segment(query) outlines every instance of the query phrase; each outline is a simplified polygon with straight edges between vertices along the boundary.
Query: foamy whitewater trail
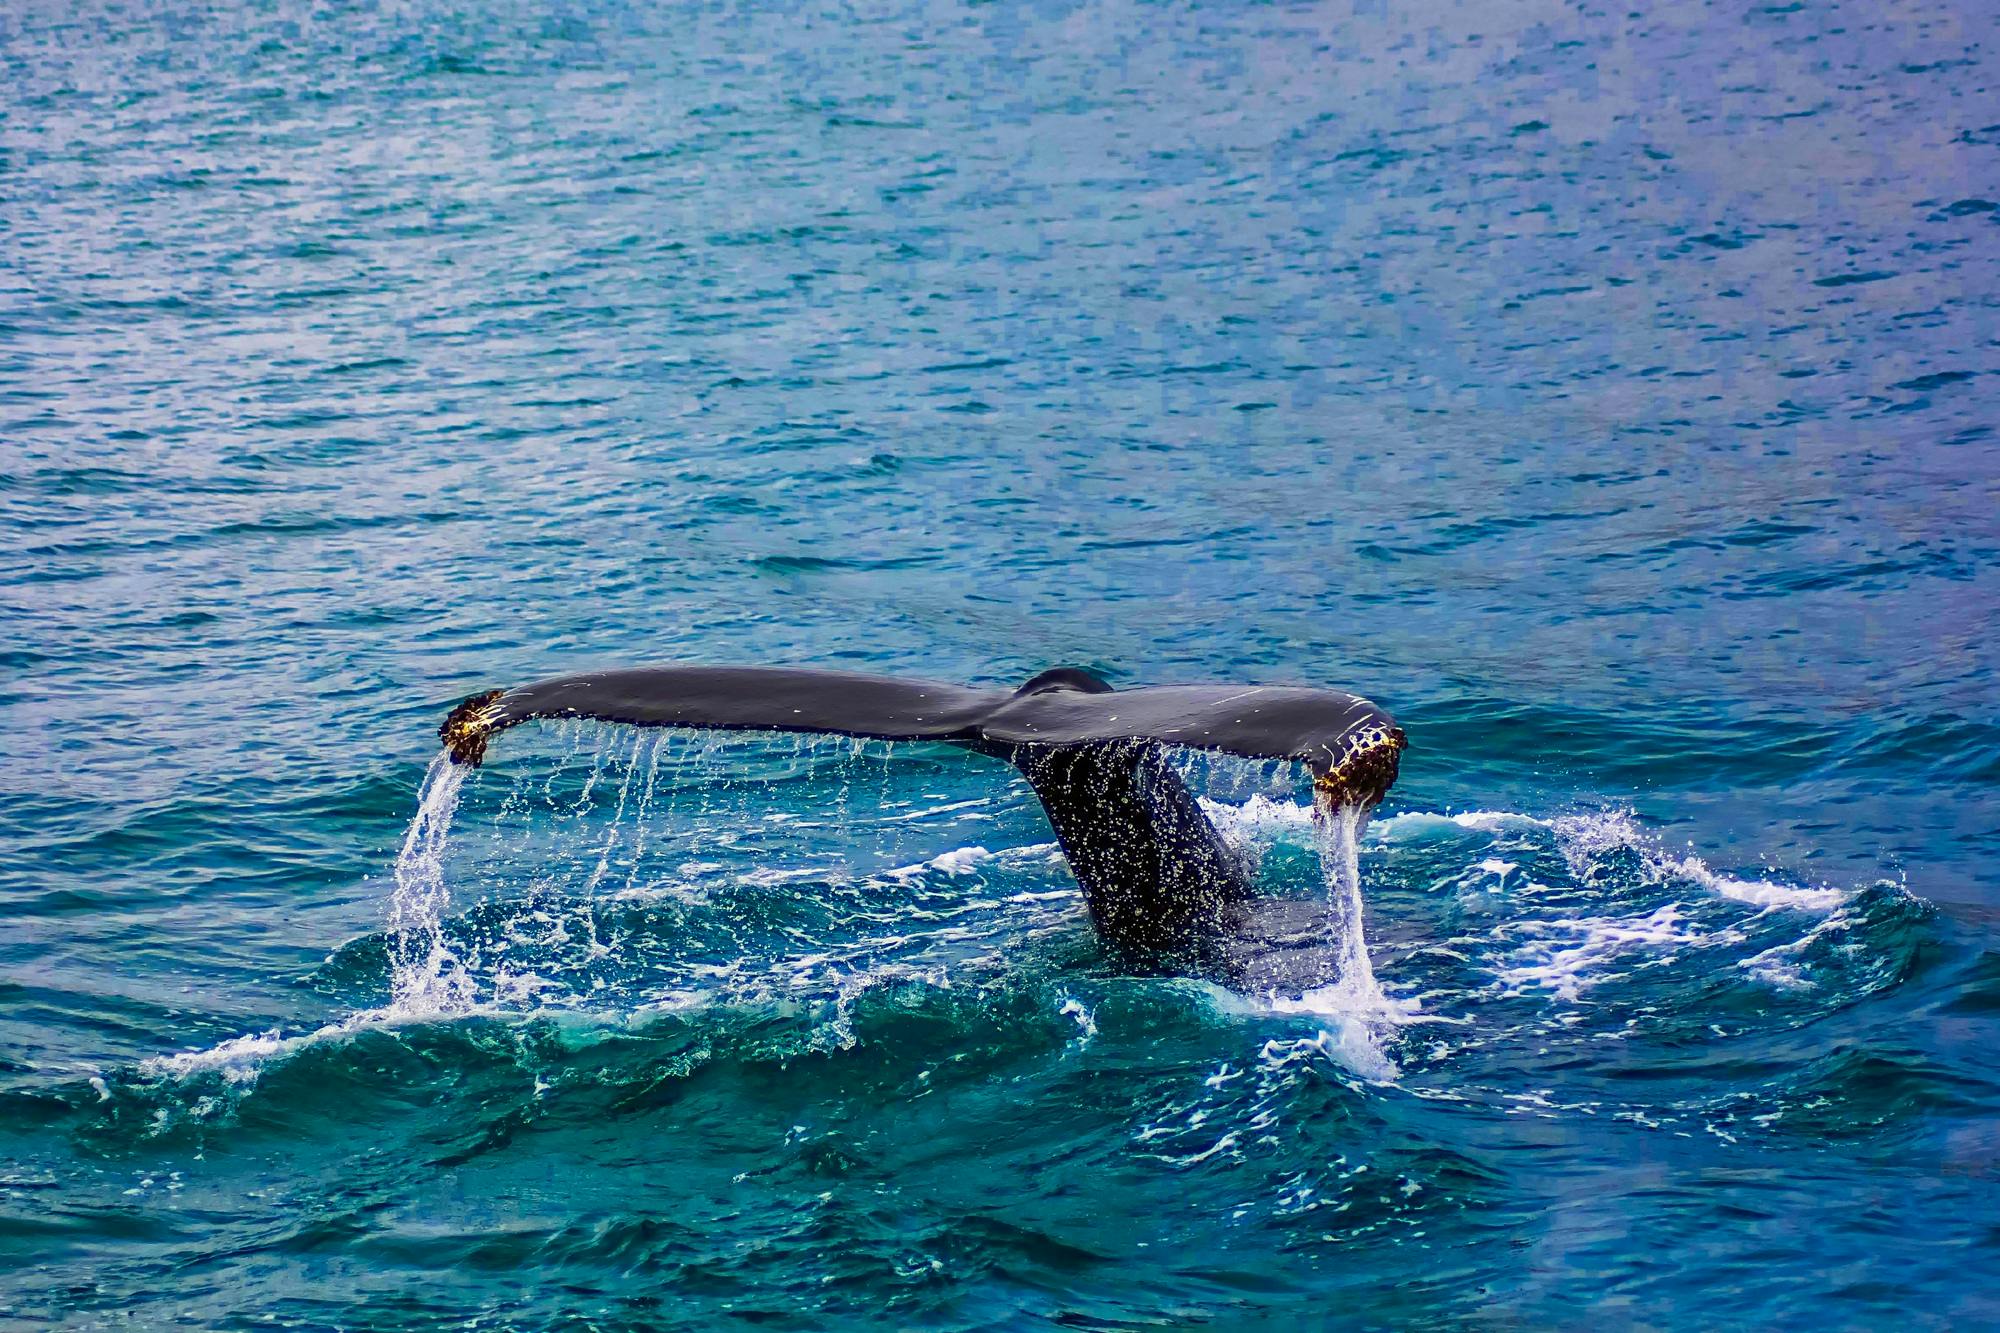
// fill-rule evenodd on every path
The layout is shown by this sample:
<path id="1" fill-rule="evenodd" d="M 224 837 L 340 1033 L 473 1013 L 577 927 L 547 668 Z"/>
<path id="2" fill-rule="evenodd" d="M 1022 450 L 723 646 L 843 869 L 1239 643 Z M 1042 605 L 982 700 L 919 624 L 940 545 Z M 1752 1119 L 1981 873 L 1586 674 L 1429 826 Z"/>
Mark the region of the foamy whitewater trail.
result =
<path id="1" fill-rule="evenodd" d="M 1582 869 L 1618 850 L 1632 852 L 1650 879 L 1686 879 L 1718 896 L 1758 907 L 1778 907 L 1818 913 L 1832 912 L 1853 897 L 1851 891 L 1824 885 L 1809 886 L 1768 879 L 1748 879 L 1717 872 L 1692 851 L 1676 856 L 1640 825 L 1633 810 L 1617 810 L 1548 818 L 1512 811 L 1479 810 L 1460 812 L 1401 812 L 1372 821 L 1366 832 L 1375 841 L 1389 846 L 1432 830 L 1451 828 L 1494 834 L 1509 829 L 1548 829 L 1573 869 Z M 1242 844 L 1296 839 L 1314 826 L 1311 806 L 1273 799 L 1259 794 L 1240 807 L 1203 800 L 1202 807 L 1226 834 Z"/>
<path id="2" fill-rule="evenodd" d="M 1462 1023 L 1482 1000 L 1541 996 L 1555 1006 L 1570 1006 L 1595 987 L 1694 951 L 1714 951 L 1718 963 L 1768 987 L 1799 990 L 1812 984 L 1800 961 L 1818 940 L 1848 931 L 1852 891 L 1719 873 L 1694 852 L 1672 853 L 1627 810 L 1547 817 L 1512 811 L 1402 812 L 1374 822 L 1360 835 L 1356 811 L 1332 821 L 1319 819 L 1311 806 L 1259 794 L 1236 806 L 1203 799 L 1203 808 L 1230 842 L 1256 857 L 1283 843 L 1317 849 L 1328 890 L 1331 982 L 1298 994 L 1265 993 L 1251 998 L 1254 1008 L 1270 1014 L 1318 1016 L 1330 1022 L 1310 1044 L 1362 1076 L 1387 1081 L 1398 1077 L 1392 1051 L 1400 1030 L 1415 1024 Z M 1489 987 L 1440 996 L 1447 1012 L 1427 1012 L 1424 998 L 1384 989 L 1375 975 L 1362 914 L 1358 853 L 1363 838 L 1410 869 L 1431 858 L 1453 867 L 1407 904 L 1418 921 L 1440 889 L 1472 893 L 1486 925 L 1434 947 L 1463 953 L 1473 972 L 1489 979 Z M 1522 866 L 1551 859 L 1567 872 L 1558 885 L 1538 883 Z M 1819 917 L 1799 938 L 1783 934 L 1782 914 Z M 1779 941 L 1744 959 L 1735 955 L 1756 930 L 1761 944 L 1778 931 Z M 1726 902 L 1739 905 L 1739 913 L 1718 921 L 1715 910 Z M 1373 910 L 1385 911 L 1379 884 Z"/>

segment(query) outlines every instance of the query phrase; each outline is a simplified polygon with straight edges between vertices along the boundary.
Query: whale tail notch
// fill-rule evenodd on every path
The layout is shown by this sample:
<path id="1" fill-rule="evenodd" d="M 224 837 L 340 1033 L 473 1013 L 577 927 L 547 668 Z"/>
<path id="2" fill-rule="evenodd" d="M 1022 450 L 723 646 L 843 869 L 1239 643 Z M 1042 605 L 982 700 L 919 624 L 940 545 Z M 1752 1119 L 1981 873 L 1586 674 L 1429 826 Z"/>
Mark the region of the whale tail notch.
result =
<path id="1" fill-rule="evenodd" d="M 1070 690 L 1087 694 L 1102 694 L 1114 692 L 1114 687 L 1094 673 L 1080 667 L 1058 667 L 1042 671 L 1013 691 L 1016 699 L 1063 690 Z"/>

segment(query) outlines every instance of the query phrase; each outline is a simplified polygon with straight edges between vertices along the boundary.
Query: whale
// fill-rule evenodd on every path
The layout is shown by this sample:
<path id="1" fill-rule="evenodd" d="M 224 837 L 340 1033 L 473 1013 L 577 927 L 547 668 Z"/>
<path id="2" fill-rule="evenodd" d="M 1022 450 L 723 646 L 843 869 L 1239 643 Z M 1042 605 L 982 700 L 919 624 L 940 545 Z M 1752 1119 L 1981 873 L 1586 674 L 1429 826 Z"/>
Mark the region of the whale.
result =
<path id="1" fill-rule="evenodd" d="M 944 742 L 1007 762 L 1024 777 L 1044 808 L 1099 938 L 1131 966 L 1205 971 L 1226 965 L 1230 942 L 1243 934 L 1256 896 L 1245 861 L 1231 850 L 1167 757 L 1171 747 L 1304 764 L 1311 771 L 1316 817 L 1331 818 L 1344 809 L 1373 810 L 1395 782 L 1408 737 L 1387 712 L 1364 698 L 1335 690 L 1275 685 L 1164 685 L 1118 689 L 1078 666 L 1048 669 L 1010 691 L 829 670 L 764 666 L 671 665 L 585 672 L 471 695 L 451 709 L 438 731 L 451 762 L 477 767 L 497 734 L 536 719 L 587 719 L 634 726 L 830 734 L 867 739 Z"/>

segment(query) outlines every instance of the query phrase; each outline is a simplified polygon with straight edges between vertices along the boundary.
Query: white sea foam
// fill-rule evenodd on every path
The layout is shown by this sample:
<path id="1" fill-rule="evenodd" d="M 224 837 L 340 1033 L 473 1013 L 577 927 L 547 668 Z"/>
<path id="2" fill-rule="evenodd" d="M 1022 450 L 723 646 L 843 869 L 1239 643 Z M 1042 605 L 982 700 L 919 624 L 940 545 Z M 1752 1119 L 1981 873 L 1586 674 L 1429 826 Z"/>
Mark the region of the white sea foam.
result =
<path id="1" fill-rule="evenodd" d="M 1656 837 L 1639 825 L 1632 810 L 1623 810 L 1564 817 L 1551 821 L 1559 848 L 1578 876 L 1587 876 L 1598 863 L 1615 851 L 1627 850 L 1637 857 L 1645 875 L 1660 882 L 1689 881 L 1721 897 L 1759 907 L 1774 907 L 1813 912 L 1832 912 L 1852 896 L 1845 891 L 1826 886 L 1807 887 L 1770 880 L 1749 880 L 1718 873 L 1694 853 L 1677 856 L 1663 848 Z"/>
<path id="2" fill-rule="evenodd" d="M 266 1060 L 297 1049 L 314 1039 L 314 1033 L 285 1037 L 278 1028 L 265 1033 L 250 1034 L 227 1040 L 205 1050 L 194 1050 L 146 1059 L 140 1063 L 140 1074 L 152 1078 L 167 1077 L 182 1079 L 209 1072 L 220 1073 L 230 1084 L 254 1083 Z"/>
<path id="3" fill-rule="evenodd" d="M 1366 1022 L 1350 1020 L 1337 1023 L 1330 1029 L 1322 1028 L 1312 1043 L 1314 1048 L 1364 1078 L 1377 1083 L 1389 1083 L 1400 1077 L 1400 1068 L 1384 1053 L 1379 1028 Z"/>
<path id="4" fill-rule="evenodd" d="M 978 866 L 994 860 L 994 854 L 982 846 L 965 846 L 938 856 L 929 863 L 932 867 L 949 875 L 958 876 L 970 874 Z"/>
<path id="5" fill-rule="evenodd" d="M 883 878 L 894 880 L 906 880 L 920 877 L 930 870 L 955 877 L 969 875 L 979 867 L 996 859 L 995 854 L 982 846 L 973 845 L 960 847 L 923 861 L 897 867 L 881 872 Z"/>
<path id="6" fill-rule="evenodd" d="M 1236 845 L 1266 845 L 1281 842 L 1303 842 L 1312 837 L 1317 818 L 1312 804 L 1272 798 L 1259 792 L 1240 805 L 1200 798 L 1200 807 L 1227 839 Z M 1512 828 L 1550 828 L 1552 821 L 1519 812 L 1487 810 L 1455 812 L 1407 811 L 1372 819 L 1366 833 L 1374 840 L 1389 841 L 1434 830 L 1455 829 L 1490 833 Z"/>
<path id="7" fill-rule="evenodd" d="M 1259 792 L 1241 806 L 1198 797 L 1199 806 L 1227 841 L 1237 846 L 1269 844 L 1284 841 L 1304 841 L 1312 837 L 1316 818 L 1312 805 L 1269 798 Z"/>
<path id="8" fill-rule="evenodd" d="M 267 1063 L 320 1043 L 345 1041 L 366 1030 L 392 1028 L 411 1019 L 389 1007 L 362 1011 L 316 1029 L 286 1035 L 278 1028 L 232 1038 L 205 1049 L 185 1051 L 147 1059 L 139 1065 L 140 1074 L 152 1078 L 186 1079 L 205 1074 L 217 1074 L 232 1085 L 254 1084 Z"/>
<path id="9" fill-rule="evenodd" d="M 1273 990 L 1243 996 L 1214 987 L 1210 991 L 1220 1008 L 1233 1012 L 1321 1020 L 1317 1035 L 1301 1043 L 1364 1078 L 1382 1082 L 1394 1080 L 1401 1073 L 1384 1046 L 1394 1030 L 1414 1015 L 1415 1006 L 1394 1001 L 1382 991 L 1368 951 L 1357 845 L 1366 813 L 1358 806 L 1343 807 L 1328 817 L 1317 817 L 1311 808 L 1253 796 L 1224 830 L 1225 836 L 1294 835 L 1301 829 L 1309 831 L 1320 856 L 1326 895 L 1327 982 L 1292 995 Z"/>
<path id="10" fill-rule="evenodd" d="M 1400 1076 L 1400 1069 L 1386 1052 L 1385 1043 L 1400 1026 L 1416 1017 L 1416 1006 L 1384 998 L 1381 1004 L 1353 1008 L 1354 998 L 1350 990 L 1338 985 L 1311 989 L 1293 997 L 1273 992 L 1254 998 L 1255 1008 L 1275 1016 L 1322 1020 L 1314 1045 L 1353 1072 L 1372 1081 L 1391 1082 Z"/>
<path id="11" fill-rule="evenodd" d="M 1522 941 L 1496 973 L 1504 994 L 1517 995 L 1533 990 L 1546 991 L 1565 1001 L 1577 1000 L 1584 989 L 1617 975 L 1616 968 L 1628 955 L 1643 953 L 1662 956 L 1684 947 L 1703 947 L 1741 941 L 1741 933 L 1730 929 L 1706 933 L 1687 922 L 1681 903 L 1673 902 L 1642 915 L 1620 917 L 1606 916 L 1509 923 L 1499 931 Z"/>
<path id="12" fill-rule="evenodd" d="M 1460 812 L 1401 812 L 1375 821 L 1373 828 L 1378 837 L 1386 838 L 1417 833 L 1446 826 L 1481 832 L 1496 832 L 1509 827 L 1550 827 L 1550 821 L 1518 812 L 1485 810 Z"/>
<path id="13" fill-rule="evenodd" d="M 232 1085 L 247 1086 L 255 1083 L 267 1066 L 318 1045 L 343 1043 L 372 1032 L 388 1032 L 433 1021 L 439 1016 L 406 1010 L 392 1005 L 358 1011 L 335 1022 L 287 1035 L 281 1028 L 230 1038 L 210 1047 L 145 1059 L 138 1067 L 142 1077 L 182 1080 L 215 1073 Z M 503 1007 L 492 1003 L 475 1003 L 448 1016 L 454 1019 L 527 1015 L 558 1024 L 579 1021 L 577 1009 Z M 533 997 L 541 988 L 533 974 L 503 975 L 495 988 L 516 1001 Z M 588 1021 L 614 1021 L 593 1016 Z"/>
<path id="14" fill-rule="evenodd" d="M 824 879 L 828 877 L 827 870 L 819 867 L 759 867 L 734 877 L 736 882 L 745 886 L 757 888 L 772 887 L 795 881 Z M 902 867 L 900 871 L 888 871 L 892 877 L 910 870 Z"/>
<path id="15" fill-rule="evenodd" d="M 1831 912 L 1848 902 L 1850 892 L 1828 886 L 1804 887 L 1762 880 L 1744 880 L 1726 876 L 1705 874 L 1707 868 L 1691 856 L 1678 863 L 1682 873 L 1696 879 L 1722 896 L 1752 905 L 1772 906 L 1811 912 Z"/>
<path id="16" fill-rule="evenodd" d="M 1545 819 L 1519 812 L 1478 810 L 1454 813 L 1404 812 L 1374 822 L 1373 831 L 1384 840 L 1446 826 L 1482 832 L 1498 832 L 1508 828 L 1552 830 L 1558 847 L 1576 874 L 1583 875 L 1615 851 L 1626 850 L 1638 857 L 1643 873 L 1658 881 L 1687 880 L 1716 895 L 1753 906 L 1830 913 L 1850 898 L 1850 893 L 1833 887 L 1797 885 L 1774 879 L 1749 879 L 1718 872 L 1693 852 L 1677 855 L 1663 848 L 1656 836 L 1642 827 L 1631 809 Z M 1497 863 L 1483 860 L 1480 869 L 1490 869 Z"/>
<path id="17" fill-rule="evenodd" d="M 1738 966 L 1755 979 L 1779 989 L 1804 989 L 1812 984 L 1805 955 L 1814 944 L 1823 938 L 1843 934 L 1852 924 L 1844 908 L 1833 912 L 1796 940 L 1769 948 L 1739 962 Z"/>
<path id="18" fill-rule="evenodd" d="M 1064 996 L 1058 1010 L 1059 1014 L 1069 1017 L 1077 1024 L 1079 1035 L 1075 1040 L 1078 1050 L 1088 1046 L 1098 1031 L 1093 1010 L 1072 996 Z"/>
<path id="19" fill-rule="evenodd" d="M 901 812 L 885 817 L 883 821 L 889 823 L 917 821 L 941 814 L 958 812 L 983 807 L 991 803 L 984 798 L 953 801 Z"/>
<path id="20" fill-rule="evenodd" d="M 1292 1052 L 1292 1058 L 1307 1058 L 1313 1054 L 1328 1057 L 1351 1073 L 1374 1082 L 1392 1082 L 1400 1076 L 1400 1069 L 1385 1051 L 1384 1042 L 1408 1016 L 1410 1011 L 1387 1000 L 1380 1006 L 1355 1008 L 1353 995 L 1338 985 L 1315 988 L 1293 996 L 1274 991 L 1246 995 L 1209 982 L 1192 982 L 1217 1013 L 1253 1020 L 1309 1020 L 1315 1035 L 1287 1040 L 1267 1039 L 1261 1055 L 1267 1063 L 1276 1051 Z"/>

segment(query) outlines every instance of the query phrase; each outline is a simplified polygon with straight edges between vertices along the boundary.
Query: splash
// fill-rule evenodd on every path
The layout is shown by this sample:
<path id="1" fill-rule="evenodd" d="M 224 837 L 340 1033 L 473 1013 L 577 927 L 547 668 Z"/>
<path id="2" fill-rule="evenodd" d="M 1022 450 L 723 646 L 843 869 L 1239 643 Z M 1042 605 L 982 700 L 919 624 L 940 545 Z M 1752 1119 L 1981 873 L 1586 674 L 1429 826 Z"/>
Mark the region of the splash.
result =
<path id="1" fill-rule="evenodd" d="M 1318 822 L 1312 805 L 1272 797 L 1260 792 L 1252 794 L 1244 804 L 1235 804 L 1201 796 L 1197 798 L 1200 809 L 1232 845 L 1249 848 L 1261 843 L 1295 840 L 1301 834 L 1309 835 Z"/>
<path id="2" fill-rule="evenodd" d="M 363 1010 L 313 1030 L 288 1035 L 280 1028 L 239 1036 L 206 1048 L 151 1058 L 140 1063 L 140 1074 L 150 1078 L 188 1079 L 212 1074 L 228 1085 L 244 1089 L 255 1083 L 266 1065 L 317 1043 L 348 1040 L 365 1030 L 436 1017 L 461 1015 L 473 1010 L 475 987 L 469 970 L 451 948 L 442 929 L 450 898 L 443 861 L 466 770 L 441 753 L 431 764 L 420 789 L 418 807 L 404 838 L 394 870 L 395 886 L 390 905 L 391 1002 L 384 1008 Z"/>
<path id="3" fill-rule="evenodd" d="M 467 769 L 441 754 L 431 764 L 420 792 L 418 807 L 407 832 L 394 870 L 395 888 L 390 907 L 392 994 L 389 1014 L 401 1018 L 449 1016 L 465 1013 L 473 1007 L 475 987 L 468 969 L 447 942 L 443 927 L 450 896 L 444 868 L 444 853 Z"/>
<path id="4" fill-rule="evenodd" d="M 1342 805 L 1319 823 L 1319 852 L 1328 895 L 1329 985 L 1321 988 L 1345 1003 L 1344 1007 L 1362 1012 L 1382 1012 L 1392 1008 L 1377 980 L 1367 946 L 1358 859 L 1359 835 L 1367 813 L 1359 805 Z"/>
<path id="5" fill-rule="evenodd" d="M 1272 988 L 1252 996 L 1240 996 L 1219 986 L 1208 988 L 1218 1008 L 1251 1016 L 1279 1016 L 1317 1021 L 1318 1033 L 1291 1043 L 1272 1042 L 1265 1051 L 1297 1048 L 1311 1058 L 1324 1058 L 1370 1082 L 1389 1083 L 1402 1074 L 1387 1046 L 1402 1025 L 1417 1020 L 1415 1002 L 1392 999 L 1381 987 L 1368 949 L 1359 865 L 1359 838 L 1367 816 L 1362 806 L 1343 806 L 1317 817 L 1311 809 L 1254 799 L 1245 819 L 1219 825 L 1231 840 L 1275 832 L 1282 836 L 1307 828 L 1318 854 L 1326 896 L 1320 982 L 1294 994 Z"/>
<path id="6" fill-rule="evenodd" d="M 1368 948 L 1359 864 L 1359 837 L 1368 817 L 1365 807 L 1352 804 L 1339 806 L 1315 822 L 1315 837 L 1327 894 L 1327 981 L 1292 998 L 1273 994 L 1264 998 L 1274 1013 L 1315 1015 L 1333 1020 L 1333 1028 L 1320 1031 L 1313 1047 L 1363 1077 L 1379 1082 L 1393 1081 L 1401 1073 L 1383 1044 L 1410 1015 L 1411 1007 L 1391 999 L 1380 986 Z"/>
<path id="7" fill-rule="evenodd" d="M 1774 880 L 1744 878 L 1719 872 L 1694 853 L 1676 856 L 1640 825 L 1634 812 L 1628 809 L 1555 818 L 1547 823 L 1573 873 L 1588 880 L 1613 853 L 1624 852 L 1635 857 L 1644 876 L 1655 882 L 1687 881 L 1717 896 L 1752 906 L 1830 914 L 1851 899 L 1850 892 L 1825 885 L 1796 885 Z"/>

